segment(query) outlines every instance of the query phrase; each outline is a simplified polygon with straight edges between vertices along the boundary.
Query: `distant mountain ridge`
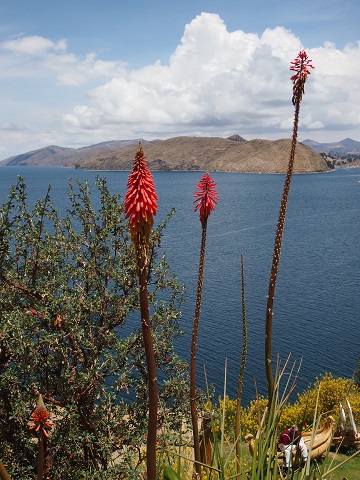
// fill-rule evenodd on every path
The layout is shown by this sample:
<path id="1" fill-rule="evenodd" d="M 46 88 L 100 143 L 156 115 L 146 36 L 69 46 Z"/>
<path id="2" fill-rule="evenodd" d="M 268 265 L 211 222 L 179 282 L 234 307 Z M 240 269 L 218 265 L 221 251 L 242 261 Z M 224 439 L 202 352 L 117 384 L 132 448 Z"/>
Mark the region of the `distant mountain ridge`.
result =
<path id="1" fill-rule="evenodd" d="M 91 155 L 103 153 L 103 152 L 116 150 L 129 145 L 137 145 L 141 139 L 135 139 L 131 140 L 113 140 L 79 148 L 80 149 L 61 147 L 52 145 L 25 153 L 10 157 L 0 162 L 0 166 L 65 166 L 74 167 L 74 160 L 80 161 L 87 158 Z M 142 140 L 143 144 L 148 142 Z"/>
<path id="2" fill-rule="evenodd" d="M 325 143 L 321 143 L 308 139 L 303 141 L 302 143 L 308 146 L 319 153 L 326 153 L 330 155 L 334 154 L 339 155 L 344 155 L 355 154 L 360 153 L 360 142 L 347 138 L 343 140 L 338 142 Z"/>
<path id="3" fill-rule="evenodd" d="M 165 140 L 142 141 L 150 170 L 211 171 L 224 171 L 258 173 L 286 173 L 292 139 L 269 140 L 257 139 L 248 141 L 238 135 L 233 135 L 229 138 L 211 137 L 176 137 Z M 54 145 L 8 158 L 0 162 L 0 166 L 60 166 L 93 170 L 131 170 L 136 147 L 140 139 L 103 142 L 78 149 L 59 147 Z M 295 165 L 295 171 L 306 173 L 329 171 L 331 167 L 323 157 L 313 149 L 298 142 Z"/>

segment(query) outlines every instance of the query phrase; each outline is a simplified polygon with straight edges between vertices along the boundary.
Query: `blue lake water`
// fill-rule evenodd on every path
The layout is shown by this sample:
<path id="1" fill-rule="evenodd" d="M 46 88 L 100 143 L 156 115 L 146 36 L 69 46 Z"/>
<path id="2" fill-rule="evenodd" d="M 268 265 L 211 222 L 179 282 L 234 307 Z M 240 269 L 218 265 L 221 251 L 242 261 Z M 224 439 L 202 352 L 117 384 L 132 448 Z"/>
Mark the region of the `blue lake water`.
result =
<path id="1" fill-rule="evenodd" d="M 278 353 L 284 361 L 291 352 L 291 361 L 302 362 L 297 384 L 297 391 L 302 391 L 322 373 L 331 372 L 335 375 L 350 377 L 354 374 L 360 354 L 360 257 L 359 253 L 360 225 L 360 169 L 338 169 L 333 173 L 294 176 L 291 187 L 274 305 L 273 334 L 273 352 L 275 361 Z M 240 256 L 244 256 L 248 336 L 248 352 L 244 382 L 244 403 L 255 396 L 255 384 L 261 393 L 267 394 L 264 363 L 264 339 L 266 300 L 277 218 L 284 181 L 284 175 L 264 175 L 214 172 L 212 176 L 216 182 L 220 199 L 208 222 L 203 301 L 201 313 L 198 343 L 199 385 L 204 386 L 202 366 L 206 365 L 208 379 L 221 393 L 223 386 L 225 358 L 227 361 L 227 391 L 230 396 L 235 397 L 242 346 L 242 332 Z M 198 172 L 153 172 L 159 201 L 157 221 L 163 220 L 171 208 L 175 206 L 176 212 L 165 232 L 162 248 L 166 251 L 171 268 L 187 286 L 186 303 L 182 310 L 181 326 L 188 332 L 177 344 L 178 354 L 189 359 L 190 337 L 194 311 L 201 230 L 198 214 L 194 213 L 193 196 L 195 188 L 202 174 Z M 48 184 L 52 185 L 52 200 L 58 210 L 65 206 L 68 178 L 94 181 L 97 176 L 106 177 L 111 191 L 125 195 L 128 172 L 93 172 L 56 168 L 34 167 L 2 167 L 0 171 L 0 204 L 5 201 L 10 185 L 16 183 L 18 174 L 25 177 L 30 200 L 43 197 Z"/>

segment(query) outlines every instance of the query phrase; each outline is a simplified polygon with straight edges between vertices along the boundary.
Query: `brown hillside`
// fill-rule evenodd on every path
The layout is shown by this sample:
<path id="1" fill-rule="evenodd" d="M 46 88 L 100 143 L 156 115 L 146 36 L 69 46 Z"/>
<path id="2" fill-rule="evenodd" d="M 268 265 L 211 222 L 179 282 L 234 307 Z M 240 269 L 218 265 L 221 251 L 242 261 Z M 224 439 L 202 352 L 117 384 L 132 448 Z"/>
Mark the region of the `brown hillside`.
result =
<path id="1" fill-rule="evenodd" d="M 244 172 L 265 173 L 286 173 L 291 143 L 291 139 L 284 139 L 273 141 L 265 140 L 235 141 L 228 139 L 213 137 L 177 137 L 166 140 L 150 142 L 143 147 L 148 161 L 149 168 L 153 170 L 185 170 Z M 131 170 L 136 148 L 132 145 L 115 150 L 90 156 L 86 159 L 82 159 L 78 166 L 85 169 L 110 170 Z M 329 169 L 323 157 L 305 145 L 298 142 L 294 170 L 298 173 L 307 173 L 328 171 Z"/>

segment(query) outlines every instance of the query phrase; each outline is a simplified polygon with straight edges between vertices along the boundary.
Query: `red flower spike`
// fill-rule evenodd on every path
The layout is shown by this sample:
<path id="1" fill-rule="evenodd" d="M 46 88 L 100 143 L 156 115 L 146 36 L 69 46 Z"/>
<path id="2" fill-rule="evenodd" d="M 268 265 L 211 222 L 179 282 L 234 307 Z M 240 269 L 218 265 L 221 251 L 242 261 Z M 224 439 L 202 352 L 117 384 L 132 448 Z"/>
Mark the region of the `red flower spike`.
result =
<path id="1" fill-rule="evenodd" d="M 41 409 L 36 409 L 32 415 L 32 419 L 33 418 L 35 422 L 37 422 L 41 424 L 45 424 L 50 417 L 50 413 L 44 408 L 39 408 Z"/>
<path id="2" fill-rule="evenodd" d="M 310 72 L 309 68 L 315 68 L 312 64 L 312 60 L 309 59 L 305 50 L 300 51 L 296 59 L 291 63 L 290 70 L 296 72 L 291 78 L 294 85 L 293 88 L 293 99 L 292 99 L 294 106 L 297 100 L 301 103 L 302 95 L 304 94 L 304 90 L 305 82 Z"/>
<path id="3" fill-rule="evenodd" d="M 140 143 L 134 158 L 133 170 L 129 177 L 127 185 L 127 190 L 125 198 L 125 206 L 126 218 L 129 218 L 129 222 L 131 237 L 136 247 L 148 241 L 153 223 L 153 217 L 157 212 L 157 202 L 158 198 L 155 192 L 153 177 L 147 166 L 141 142 Z"/>
<path id="4" fill-rule="evenodd" d="M 216 184 L 211 177 L 209 173 L 206 173 L 201 179 L 197 187 L 198 191 L 195 191 L 194 197 L 195 199 L 193 203 L 197 204 L 194 211 L 200 210 L 200 220 L 202 223 L 206 221 L 212 210 L 214 210 L 217 203 L 218 197 L 217 198 L 218 193 L 215 189 Z"/>
<path id="5" fill-rule="evenodd" d="M 45 407 L 39 407 L 41 408 L 36 408 L 36 409 L 31 416 L 33 420 L 29 422 L 29 430 L 34 432 L 35 433 L 39 432 L 41 430 L 46 437 L 48 437 L 48 433 L 46 432 L 45 428 L 49 428 L 49 429 L 53 427 L 53 422 L 49 420 L 50 418 L 50 414 L 46 409 Z"/>

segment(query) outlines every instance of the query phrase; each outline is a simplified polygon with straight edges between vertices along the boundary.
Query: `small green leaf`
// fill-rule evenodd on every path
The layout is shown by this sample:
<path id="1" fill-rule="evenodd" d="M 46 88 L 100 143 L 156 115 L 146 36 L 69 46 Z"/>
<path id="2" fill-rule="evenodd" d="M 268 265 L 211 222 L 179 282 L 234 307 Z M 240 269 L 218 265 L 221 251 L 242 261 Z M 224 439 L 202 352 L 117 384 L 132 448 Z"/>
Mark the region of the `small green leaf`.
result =
<path id="1" fill-rule="evenodd" d="M 165 466 L 164 469 L 164 480 L 180 480 L 180 478 L 174 470 L 169 466 Z"/>

